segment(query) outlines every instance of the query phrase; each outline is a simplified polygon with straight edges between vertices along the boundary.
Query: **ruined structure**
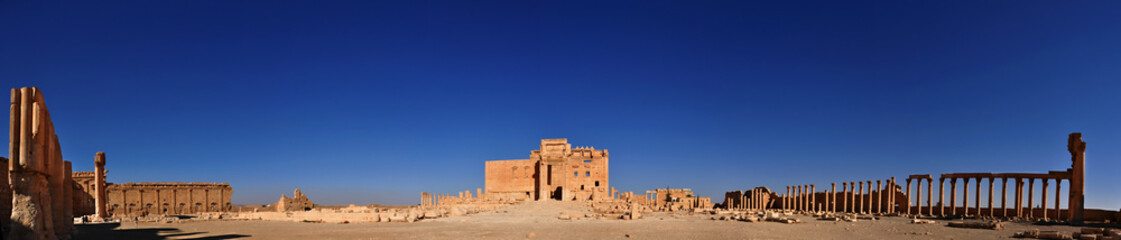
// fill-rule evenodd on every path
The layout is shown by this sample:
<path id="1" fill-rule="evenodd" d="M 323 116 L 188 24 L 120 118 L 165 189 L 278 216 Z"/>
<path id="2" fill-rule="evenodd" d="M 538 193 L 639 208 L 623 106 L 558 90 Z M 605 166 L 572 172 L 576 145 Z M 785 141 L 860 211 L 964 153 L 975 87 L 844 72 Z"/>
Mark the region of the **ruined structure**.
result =
<path id="1" fill-rule="evenodd" d="M 786 193 L 765 193 L 761 197 L 755 193 L 738 191 L 728 192 L 721 206 L 730 210 L 773 209 L 801 212 L 832 212 L 870 214 L 900 214 L 945 217 L 949 216 L 1002 218 L 1036 220 L 1061 220 L 1077 223 L 1087 220 L 1100 221 L 1121 221 L 1121 212 L 1084 209 L 1085 142 L 1081 141 L 1081 133 L 1073 133 L 1068 136 L 1067 150 L 1071 153 L 1071 168 L 1064 171 L 1050 171 L 1046 173 L 947 173 L 938 175 L 936 184 L 934 175 L 928 174 L 909 175 L 901 185 L 894 178 L 870 181 L 843 182 L 838 192 L 836 182 L 820 193 L 814 185 L 787 186 Z M 1064 180 L 1069 183 L 1067 208 L 1060 204 Z M 759 205 L 753 198 L 776 198 L 774 203 Z M 1049 209 L 1049 186 L 1054 185 L 1053 207 Z M 1036 179 L 1040 185 L 1040 192 L 1036 194 Z M 994 199 L 998 197 L 999 206 L 994 205 Z M 995 190 L 998 184 L 1000 191 Z M 1013 192 L 1010 199 L 1009 191 Z"/>
<path id="2" fill-rule="evenodd" d="M 280 212 L 293 211 L 305 211 L 310 210 L 316 206 L 313 202 L 309 200 L 307 196 L 302 193 L 299 189 L 295 189 L 294 193 L 292 198 L 288 198 L 286 195 L 282 195 L 281 197 L 275 205 L 276 211 Z"/>
<path id="3" fill-rule="evenodd" d="M 60 145 L 42 93 L 35 87 L 14 89 L 11 92 L 10 139 L 8 169 L 5 187 L 10 189 L 10 198 L 2 200 L 10 206 L 10 216 L 6 235 L 6 239 L 69 239 L 74 231 L 72 217 L 72 180 L 68 162 L 62 160 Z"/>
<path id="4" fill-rule="evenodd" d="M 589 200 L 600 201 L 612 199 L 609 184 L 609 155 L 607 150 L 596 150 L 592 147 L 573 147 L 564 139 L 541 139 L 540 150 L 532 150 L 529 159 L 491 161 L 485 162 L 485 198 L 497 200 L 539 200 L 554 199 L 567 201 L 576 200 Z"/>
<path id="5" fill-rule="evenodd" d="M 76 200 L 80 201 L 74 207 L 74 213 L 82 215 L 94 214 L 95 219 L 103 219 L 112 216 L 118 217 L 127 216 L 145 216 L 151 214 L 186 214 L 206 212 L 222 212 L 229 211 L 232 207 L 231 202 L 232 188 L 226 183 L 149 182 L 117 184 L 106 182 L 105 157 L 105 152 L 98 152 L 95 158 L 95 171 L 79 172 L 73 172 L 73 178 L 78 189 Z"/>

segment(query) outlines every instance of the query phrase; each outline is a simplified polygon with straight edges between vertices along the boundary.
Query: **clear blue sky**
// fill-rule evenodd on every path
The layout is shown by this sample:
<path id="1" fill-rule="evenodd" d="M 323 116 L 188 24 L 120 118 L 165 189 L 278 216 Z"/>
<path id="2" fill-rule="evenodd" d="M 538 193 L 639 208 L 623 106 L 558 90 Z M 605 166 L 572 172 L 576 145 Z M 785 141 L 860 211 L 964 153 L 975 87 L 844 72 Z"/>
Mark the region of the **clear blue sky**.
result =
<path id="1" fill-rule="evenodd" d="M 1117 210 L 1121 203 L 1121 21 L 1121 1 L 1020 1 L 1003 3 L 967 1 L 800 2 L 520 1 L 498 2 L 455 1 L 333 2 L 297 1 L 179 1 L 79 2 L 5 1 L 0 4 L 0 81 L 4 87 L 39 86 L 44 90 L 67 159 L 74 161 L 75 171 L 91 170 L 95 151 L 107 151 L 110 182 L 180 181 L 228 182 L 235 188 L 235 204 L 266 204 L 298 187 L 320 204 L 416 204 L 421 191 L 452 192 L 483 187 L 483 160 L 527 158 L 542 138 L 567 138 L 575 145 L 608 149 L 612 155 L 611 182 L 618 189 L 638 192 L 659 187 L 685 187 L 719 199 L 727 190 L 865 180 L 951 172 L 1043 172 L 1069 168 L 1066 139 L 1069 132 L 1084 132 L 1088 148 L 1087 206 Z"/>

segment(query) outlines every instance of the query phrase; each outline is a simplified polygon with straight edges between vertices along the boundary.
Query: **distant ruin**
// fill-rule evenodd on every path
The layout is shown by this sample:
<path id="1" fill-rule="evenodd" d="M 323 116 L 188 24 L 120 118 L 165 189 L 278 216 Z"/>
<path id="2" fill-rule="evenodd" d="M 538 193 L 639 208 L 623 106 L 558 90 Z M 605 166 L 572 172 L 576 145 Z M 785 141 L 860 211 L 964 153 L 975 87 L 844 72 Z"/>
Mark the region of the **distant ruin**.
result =
<path id="1" fill-rule="evenodd" d="M 184 214 L 208 212 L 224 212 L 232 210 L 231 199 L 233 190 L 228 183 L 196 183 L 174 182 L 150 182 L 117 184 L 105 181 L 107 171 L 104 170 L 105 162 L 105 152 L 99 152 L 94 160 L 98 170 L 73 173 L 73 178 L 80 190 L 77 199 L 81 201 L 74 206 L 74 213 L 78 215 L 87 215 L 97 213 L 98 218 L 130 216 L 145 216 L 153 214 Z M 97 203 L 97 199 L 106 199 L 101 203 Z"/>
<path id="2" fill-rule="evenodd" d="M 275 205 L 276 211 L 280 212 L 291 211 L 305 211 L 310 210 L 316 206 L 311 200 L 298 189 L 294 190 L 293 197 L 289 198 L 283 194 Z"/>
<path id="3" fill-rule="evenodd" d="M 573 147 L 564 139 L 542 139 L 539 150 L 532 150 L 529 159 L 490 161 L 485 162 L 485 188 L 486 198 L 498 200 L 539 200 L 552 199 L 568 201 L 575 200 L 600 200 L 611 199 L 614 193 L 609 191 L 609 155 L 607 150 L 597 150 L 593 147 Z"/>

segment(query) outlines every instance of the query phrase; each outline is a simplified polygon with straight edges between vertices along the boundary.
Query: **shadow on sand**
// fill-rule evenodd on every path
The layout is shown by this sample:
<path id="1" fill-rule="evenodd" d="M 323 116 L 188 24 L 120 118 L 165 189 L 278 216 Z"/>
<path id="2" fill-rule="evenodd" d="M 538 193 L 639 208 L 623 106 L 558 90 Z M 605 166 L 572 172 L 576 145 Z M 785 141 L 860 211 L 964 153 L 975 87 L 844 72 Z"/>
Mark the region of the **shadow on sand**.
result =
<path id="1" fill-rule="evenodd" d="M 121 229 L 121 223 L 91 223 L 89 224 L 75 224 L 79 234 L 74 238 L 77 240 L 114 240 L 122 239 L 151 240 L 161 240 L 170 238 L 181 239 L 206 240 L 211 240 L 234 239 L 250 237 L 250 235 L 234 234 L 228 234 L 213 236 L 190 237 L 193 235 L 203 235 L 207 232 L 182 232 L 176 228 L 149 228 Z"/>

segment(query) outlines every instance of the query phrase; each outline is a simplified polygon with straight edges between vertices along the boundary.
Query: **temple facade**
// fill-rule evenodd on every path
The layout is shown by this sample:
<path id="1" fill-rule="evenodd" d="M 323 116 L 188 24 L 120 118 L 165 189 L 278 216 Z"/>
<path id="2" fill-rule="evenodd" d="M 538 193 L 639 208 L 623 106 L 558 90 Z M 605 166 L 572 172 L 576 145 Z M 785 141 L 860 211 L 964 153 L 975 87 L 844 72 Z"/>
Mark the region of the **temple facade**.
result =
<path id="1" fill-rule="evenodd" d="M 564 139 L 541 139 L 540 149 L 531 151 L 529 159 L 486 161 L 485 166 L 485 198 L 492 200 L 544 200 L 551 199 L 567 201 L 600 201 L 612 199 L 612 192 L 609 186 L 609 155 L 607 150 L 597 150 L 593 147 L 573 147 Z"/>

